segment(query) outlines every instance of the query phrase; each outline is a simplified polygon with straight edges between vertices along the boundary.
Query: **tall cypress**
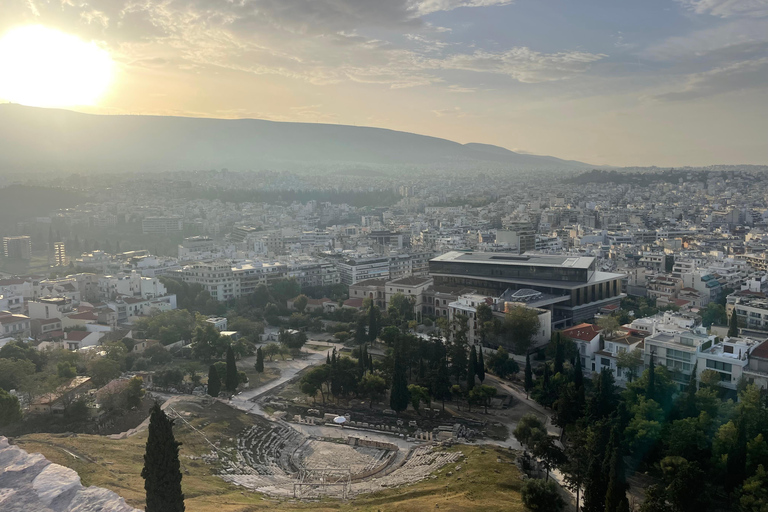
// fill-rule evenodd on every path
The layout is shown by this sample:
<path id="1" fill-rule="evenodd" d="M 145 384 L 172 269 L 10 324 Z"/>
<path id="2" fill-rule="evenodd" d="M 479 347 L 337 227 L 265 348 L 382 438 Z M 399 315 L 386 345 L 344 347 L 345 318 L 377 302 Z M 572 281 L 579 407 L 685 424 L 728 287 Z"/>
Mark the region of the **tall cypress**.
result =
<path id="1" fill-rule="evenodd" d="M 731 317 L 729 322 L 728 337 L 737 337 L 739 333 L 738 328 L 738 320 L 736 312 L 736 308 L 734 307 Z"/>
<path id="2" fill-rule="evenodd" d="M 185 512 L 184 498 L 181 487 L 182 475 L 180 470 L 179 451 L 180 443 L 175 440 L 172 428 L 173 420 L 169 419 L 156 401 L 151 410 L 143 469 L 140 476 L 145 479 L 146 507 L 146 512 Z"/>
<path id="3" fill-rule="evenodd" d="M 573 363 L 574 371 L 574 383 L 577 389 L 579 388 L 583 388 L 584 384 L 583 370 L 580 357 L 577 356 L 574 360 L 574 365 Z"/>
<path id="4" fill-rule="evenodd" d="M 605 501 L 608 485 L 608 475 L 606 475 L 604 465 L 605 454 L 608 448 L 609 426 L 608 419 L 602 418 L 592 425 L 588 443 L 589 461 L 586 476 L 584 482 L 584 504 L 582 510 L 584 512 L 605 512 Z"/>
<path id="5" fill-rule="evenodd" d="M 605 499 L 605 511 L 617 511 L 622 504 L 622 502 L 627 500 L 626 495 L 626 490 L 627 486 L 623 456 L 619 437 L 618 428 L 612 428 L 610 447 L 613 449 L 609 452 L 608 465 L 607 463 L 608 483 Z"/>
<path id="6" fill-rule="evenodd" d="M 331 361 L 330 350 L 327 354 L 326 360 L 326 364 L 330 365 L 331 363 Z"/>
<path id="7" fill-rule="evenodd" d="M 375 342 L 379 332 L 378 309 L 372 302 L 369 309 L 368 328 L 368 338 L 371 343 Z"/>
<path id="8" fill-rule="evenodd" d="M 238 383 L 238 373 L 236 365 L 234 352 L 231 346 L 227 347 L 226 362 L 226 368 L 225 387 L 228 392 L 233 392 L 237 389 Z"/>
<path id="9" fill-rule="evenodd" d="M 475 382 L 477 362 L 477 354 L 474 344 L 471 348 L 470 353 L 467 372 L 467 391 L 473 389 Z"/>
<path id="10" fill-rule="evenodd" d="M 442 407 L 443 411 L 446 398 L 450 399 L 451 395 L 450 388 L 451 388 L 450 379 L 447 362 L 444 357 L 440 362 L 438 368 L 435 383 L 435 398 L 442 400 Z"/>
<path id="11" fill-rule="evenodd" d="M 219 374 L 214 365 L 210 365 L 209 369 L 207 389 L 208 389 L 208 394 L 213 397 L 218 397 L 221 390 L 221 382 Z"/>
<path id="12" fill-rule="evenodd" d="M 368 354 L 368 371 L 372 373 L 374 370 L 373 358 L 371 354 Z"/>
<path id="13" fill-rule="evenodd" d="M 263 352 L 261 347 L 259 347 L 256 352 L 257 360 L 255 364 L 255 370 L 259 373 L 263 373 L 264 369 L 264 359 Z"/>
<path id="14" fill-rule="evenodd" d="M 390 408 L 397 412 L 403 411 L 407 408 L 409 401 L 409 397 L 408 388 L 404 358 L 402 352 L 401 341 L 395 346 L 393 377 L 393 381 L 390 396 Z"/>
<path id="15" fill-rule="evenodd" d="M 477 375 L 481 383 L 483 383 L 485 378 L 485 369 L 483 349 L 482 345 L 478 351 L 478 358 Z"/>
<path id="16" fill-rule="evenodd" d="M 564 360 L 565 356 L 564 351 L 564 345 L 561 338 L 561 333 L 557 332 L 555 339 L 555 349 L 554 370 L 554 374 L 562 373 L 564 368 Z"/>
<path id="17" fill-rule="evenodd" d="M 530 357 L 529 354 L 526 354 L 525 378 L 524 383 L 524 387 L 527 393 L 532 389 L 534 385 L 533 380 L 532 369 L 530 361 Z"/>
<path id="18" fill-rule="evenodd" d="M 648 370 L 647 386 L 645 391 L 645 395 L 646 399 L 653 400 L 655 399 L 655 365 L 652 352 L 650 359 Z"/>

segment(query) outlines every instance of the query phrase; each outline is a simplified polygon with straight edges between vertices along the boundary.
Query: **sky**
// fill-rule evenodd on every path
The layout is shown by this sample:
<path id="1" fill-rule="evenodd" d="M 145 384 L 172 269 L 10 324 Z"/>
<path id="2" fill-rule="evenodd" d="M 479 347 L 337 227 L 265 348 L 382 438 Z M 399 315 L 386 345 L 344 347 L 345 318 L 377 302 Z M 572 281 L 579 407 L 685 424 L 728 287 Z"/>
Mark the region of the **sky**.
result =
<path id="1" fill-rule="evenodd" d="M 109 114 L 148 114 L 261 119 L 374 126 L 447 138 L 455 141 L 496 144 L 513 150 L 607 165 L 670 166 L 724 164 L 768 164 L 768 0 L 127 0 L 0 0 L 0 31 L 37 23 L 96 43 L 111 54 L 117 68 L 113 84 L 98 105 L 77 110 Z"/>

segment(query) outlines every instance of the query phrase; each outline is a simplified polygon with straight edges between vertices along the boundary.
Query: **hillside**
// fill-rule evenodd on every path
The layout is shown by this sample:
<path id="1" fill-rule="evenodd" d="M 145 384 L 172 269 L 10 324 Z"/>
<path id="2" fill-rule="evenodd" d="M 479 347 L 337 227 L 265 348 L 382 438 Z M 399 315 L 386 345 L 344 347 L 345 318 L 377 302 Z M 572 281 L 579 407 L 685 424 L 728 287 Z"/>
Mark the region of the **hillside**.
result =
<path id="1" fill-rule="evenodd" d="M 384 129 L 338 125 L 279 122 L 249 119 L 237 120 L 153 116 L 92 115 L 63 110 L 36 108 L 4 103 L 0 108 L 0 171 L 165 171 L 225 168 L 236 170 L 274 168 L 281 164 L 328 166 L 336 164 L 364 164 L 374 166 L 444 166 L 452 168 L 475 168 L 484 166 L 497 168 L 582 170 L 594 167 L 587 164 L 550 157 L 516 153 L 500 147 L 482 144 L 461 144 L 444 139 Z"/>

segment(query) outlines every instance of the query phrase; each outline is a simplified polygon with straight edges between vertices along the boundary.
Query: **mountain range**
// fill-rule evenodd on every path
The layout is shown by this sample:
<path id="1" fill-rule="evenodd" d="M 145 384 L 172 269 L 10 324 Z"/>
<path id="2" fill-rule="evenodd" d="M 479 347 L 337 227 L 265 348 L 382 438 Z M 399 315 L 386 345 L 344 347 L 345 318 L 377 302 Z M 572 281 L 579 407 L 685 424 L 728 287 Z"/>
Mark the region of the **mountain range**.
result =
<path id="1" fill-rule="evenodd" d="M 220 119 L 135 115 L 94 115 L 65 110 L 30 107 L 3 103 L 0 107 L 0 171 L 166 171 L 226 168 L 233 170 L 280 169 L 280 165 L 291 165 L 324 167 L 342 165 L 448 168 L 507 168 L 515 170 L 549 169 L 578 171 L 596 167 L 582 162 L 564 160 L 553 157 L 517 153 L 498 146 L 474 143 L 463 144 L 439 138 L 386 129 L 340 125 L 281 122 L 253 119 Z"/>

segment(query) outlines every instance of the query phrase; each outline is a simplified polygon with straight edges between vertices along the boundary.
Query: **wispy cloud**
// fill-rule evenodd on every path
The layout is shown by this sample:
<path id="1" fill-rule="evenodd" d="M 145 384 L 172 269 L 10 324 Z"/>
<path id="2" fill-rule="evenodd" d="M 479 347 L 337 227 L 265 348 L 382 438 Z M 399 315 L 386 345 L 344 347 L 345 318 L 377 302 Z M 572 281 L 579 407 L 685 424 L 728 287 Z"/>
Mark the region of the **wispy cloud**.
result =
<path id="1" fill-rule="evenodd" d="M 723 18 L 727 18 L 744 16 L 751 17 L 763 17 L 768 16 L 768 1 L 764 0 L 677 0 L 686 8 L 698 14 L 707 14 Z"/>

